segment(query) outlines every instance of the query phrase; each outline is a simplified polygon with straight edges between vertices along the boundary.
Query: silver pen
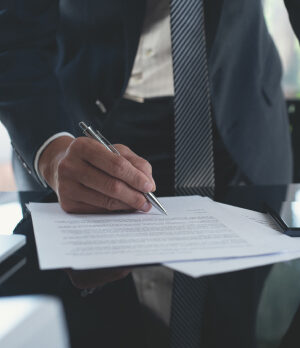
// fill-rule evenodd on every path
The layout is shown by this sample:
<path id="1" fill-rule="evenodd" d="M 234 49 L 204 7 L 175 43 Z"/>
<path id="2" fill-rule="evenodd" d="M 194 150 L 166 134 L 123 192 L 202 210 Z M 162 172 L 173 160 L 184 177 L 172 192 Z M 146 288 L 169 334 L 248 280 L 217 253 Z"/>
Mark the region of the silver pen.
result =
<path id="1" fill-rule="evenodd" d="M 85 135 L 98 141 L 103 145 L 107 148 L 106 149 L 118 155 L 121 155 L 117 149 L 97 130 L 93 130 L 91 126 L 89 126 L 84 122 L 80 122 L 79 125 Z M 161 204 L 157 199 L 153 193 L 149 192 L 147 193 L 143 193 L 146 199 L 156 208 L 161 212 L 167 215 L 167 213 L 163 206 Z"/>

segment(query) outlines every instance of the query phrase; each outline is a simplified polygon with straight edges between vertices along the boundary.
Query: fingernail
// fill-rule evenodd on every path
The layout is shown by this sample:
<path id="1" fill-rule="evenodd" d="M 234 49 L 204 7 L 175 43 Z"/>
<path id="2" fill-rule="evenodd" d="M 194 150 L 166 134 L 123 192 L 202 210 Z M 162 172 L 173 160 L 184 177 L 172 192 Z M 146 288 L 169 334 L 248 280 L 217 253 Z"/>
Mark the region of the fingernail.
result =
<path id="1" fill-rule="evenodd" d="M 153 183 L 152 190 L 153 192 L 156 191 L 156 185 L 153 179 Z"/>
<path id="2" fill-rule="evenodd" d="M 151 209 L 151 204 L 147 202 L 145 202 L 145 203 L 141 209 L 142 211 L 147 212 Z"/>
<path id="3" fill-rule="evenodd" d="M 152 191 L 153 187 L 153 184 L 152 184 L 148 182 L 144 185 L 144 190 L 146 193 Z"/>

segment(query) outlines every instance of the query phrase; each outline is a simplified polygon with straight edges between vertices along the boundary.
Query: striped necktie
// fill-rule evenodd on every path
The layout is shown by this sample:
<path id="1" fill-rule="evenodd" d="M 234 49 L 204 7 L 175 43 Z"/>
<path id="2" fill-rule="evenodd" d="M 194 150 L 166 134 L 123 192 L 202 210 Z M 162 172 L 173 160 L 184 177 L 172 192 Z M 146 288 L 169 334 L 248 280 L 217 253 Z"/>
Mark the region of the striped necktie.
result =
<path id="1" fill-rule="evenodd" d="M 185 188 L 210 186 L 214 186 L 214 168 L 211 112 L 205 32 L 204 27 L 204 11 L 203 0 L 171 0 L 171 28 L 175 95 L 174 99 L 175 121 L 175 189 Z"/>
<path id="2" fill-rule="evenodd" d="M 175 121 L 175 188 L 177 193 L 185 194 L 190 189 L 197 187 L 205 187 L 214 186 L 214 166 L 211 111 L 206 46 L 204 23 L 204 9 L 203 0 L 171 0 L 171 26 L 174 80 L 175 95 L 174 99 Z M 195 279 L 176 273 L 174 279 L 172 305 L 171 328 L 171 348 L 197 348 L 201 346 L 202 337 L 201 333 L 203 325 L 205 301 L 208 289 L 208 282 L 206 278 Z"/>

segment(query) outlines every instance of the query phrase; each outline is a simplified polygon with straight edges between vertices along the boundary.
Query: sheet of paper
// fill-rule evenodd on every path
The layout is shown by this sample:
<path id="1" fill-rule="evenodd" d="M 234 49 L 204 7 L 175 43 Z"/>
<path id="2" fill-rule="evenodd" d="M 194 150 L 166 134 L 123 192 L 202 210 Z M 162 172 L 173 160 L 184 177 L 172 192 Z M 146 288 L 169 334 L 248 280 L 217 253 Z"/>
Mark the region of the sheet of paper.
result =
<path id="1" fill-rule="evenodd" d="M 190 262 L 168 263 L 163 263 L 167 267 L 190 276 L 196 278 L 203 276 L 212 275 L 231 272 L 246 269 L 274 264 L 280 262 L 288 261 L 293 260 L 300 258 L 300 251 L 296 252 L 287 252 L 269 255 L 248 257 L 244 258 L 235 258 L 216 260 L 207 260 Z"/>
<path id="2" fill-rule="evenodd" d="M 221 207 L 225 209 L 229 212 L 234 214 L 238 214 L 252 221 L 260 224 L 266 227 L 279 232 L 281 231 L 277 224 L 275 222 L 271 217 L 270 215 L 263 213 L 250 210 L 242 208 L 215 202 L 217 204 Z M 210 199 L 208 198 L 202 198 L 205 199 Z"/>
<path id="3" fill-rule="evenodd" d="M 168 216 L 163 215 L 154 209 L 149 213 L 86 215 L 76 215 L 66 214 L 57 203 L 30 203 L 28 207 L 32 214 L 34 230 L 38 251 L 39 262 L 42 269 L 47 269 L 71 267 L 79 269 L 160 263 L 170 261 L 180 261 L 256 255 L 271 254 L 290 247 L 290 239 L 284 235 L 274 241 L 273 237 L 264 233 L 265 226 L 257 230 L 257 225 L 236 214 L 233 218 L 220 207 L 209 200 L 205 200 L 198 196 L 172 197 L 160 199 L 168 212 Z"/>
<path id="4" fill-rule="evenodd" d="M 300 258 L 300 238 L 293 238 L 293 247 L 289 250 L 271 255 L 256 256 L 241 258 L 233 258 L 214 260 L 208 260 L 189 262 L 167 263 L 166 266 L 174 270 L 184 273 L 193 277 L 197 277 L 234 271 L 272 264 Z M 239 215 L 249 220 L 253 223 L 267 228 L 267 232 L 270 236 L 274 236 L 276 238 L 282 236 L 278 227 L 267 214 L 257 212 L 223 204 L 216 203 L 231 214 L 231 216 Z"/>

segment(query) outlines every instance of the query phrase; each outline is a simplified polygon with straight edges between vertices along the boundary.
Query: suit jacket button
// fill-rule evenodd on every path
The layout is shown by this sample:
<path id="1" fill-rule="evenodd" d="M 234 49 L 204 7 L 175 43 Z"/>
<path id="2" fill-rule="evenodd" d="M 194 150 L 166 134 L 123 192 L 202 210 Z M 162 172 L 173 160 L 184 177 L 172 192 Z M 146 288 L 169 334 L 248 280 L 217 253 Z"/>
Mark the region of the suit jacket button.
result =
<path id="1" fill-rule="evenodd" d="M 97 99 L 95 103 L 96 103 L 97 106 L 102 113 L 102 114 L 106 114 L 107 112 L 107 110 L 104 104 L 98 99 Z"/>

